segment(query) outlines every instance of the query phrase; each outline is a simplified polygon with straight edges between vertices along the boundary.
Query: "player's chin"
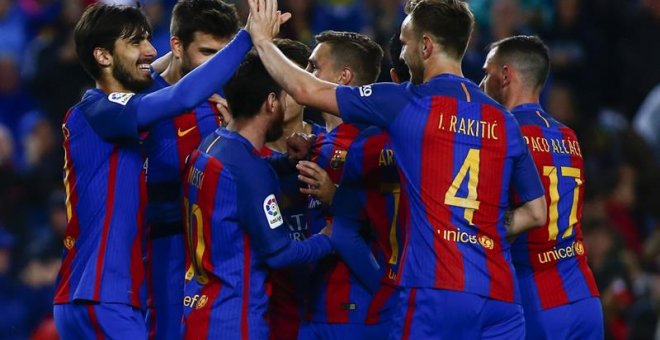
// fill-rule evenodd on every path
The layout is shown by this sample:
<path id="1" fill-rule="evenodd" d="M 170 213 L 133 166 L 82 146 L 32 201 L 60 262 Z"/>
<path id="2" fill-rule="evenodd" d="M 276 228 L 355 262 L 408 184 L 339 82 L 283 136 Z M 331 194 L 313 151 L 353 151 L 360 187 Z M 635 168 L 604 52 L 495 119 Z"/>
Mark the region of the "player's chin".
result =
<path id="1" fill-rule="evenodd" d="M 129 87 L 133 92 L 140 92 L 147 89 L 148 88 L 153 84 L 153 80 L 150 76 L 144 77 L 140 76 L 135 78 L 130 82 Z"/>

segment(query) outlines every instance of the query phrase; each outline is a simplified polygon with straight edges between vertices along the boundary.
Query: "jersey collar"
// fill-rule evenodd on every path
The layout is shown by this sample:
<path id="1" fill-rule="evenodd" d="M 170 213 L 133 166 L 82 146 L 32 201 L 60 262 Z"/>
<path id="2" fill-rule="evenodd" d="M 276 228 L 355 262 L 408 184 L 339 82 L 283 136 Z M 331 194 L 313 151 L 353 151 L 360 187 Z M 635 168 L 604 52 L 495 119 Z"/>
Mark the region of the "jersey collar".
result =
<path id="1" fill-rule="evenodd" d="M 229 130 L 225 128 L 219 128 L 218 130 L 217 128 L 217 133 L 221 138 L 232 139 L 237 141 L 243 144 L 247 147 L 249 151 L 255 154 L 259 154 L 258 150 L 256 150 L 249 140 L 242 136 L 238 133 L 234 131 Z"/>
<path id="2" fill-rule="evenodd" d="M 526 103 L 517 106 L 511 109 L 511 112 L 526 111 L 532 111 L 530 112 L 539 111 L 544 112 L 544 111 L 540 104 L 536 103 Z"/>
<path id="3" fill-rule="evenodd" d="M 473 86 L 478 87 L 473 81 L 467 78 L 463 77 L 453 74 L 446 73 L 442 73 L 431 78 L 428 82 L 441 81 L 457 81 L 464 82 L 468 83 Z"/>

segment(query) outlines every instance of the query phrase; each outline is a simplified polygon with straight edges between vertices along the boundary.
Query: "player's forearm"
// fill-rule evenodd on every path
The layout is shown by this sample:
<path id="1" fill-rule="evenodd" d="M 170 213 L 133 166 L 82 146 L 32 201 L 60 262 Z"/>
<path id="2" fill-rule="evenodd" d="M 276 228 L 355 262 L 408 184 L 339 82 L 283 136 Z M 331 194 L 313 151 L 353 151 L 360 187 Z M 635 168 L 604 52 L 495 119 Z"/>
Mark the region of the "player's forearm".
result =
<path id="1" fill-rule="evenodd" d="M 507 216 L 504 224 L 507 225 L 507 237 L 514 237 L 522 233 L 545 224 L 547 217 L 547 209 L 545 197 L 543 196 L 527 202 L 523 205 L 507 213 Z"/>
<path id="2" fill-rule="evenodd" d="M 231 78 L 252 46 L 249 34 L 245 31 L 240 31 L 232 42 L 205 63 L 193 70 L 174 85 L 144 96 L 140 105 L 138 115 L 138 126 L 142 128 L 164 119 L 170 118 L 195 107 L 207 99 Z"/>
<path id="3" fill-rule="evenodd" d="M 300 104 L 315 107 L 322 111 L 339 116 L 339 112 L 334 91 L 337 85 L 320 80 L 308 72 L 302 69 L 285 57 L 272 41 L 266 40 L 261 40 L 254 45 L 268 72 L 278 84 Z"/>
<path id="4" fill-rule="evenodd" d="M 358 233 L 359 223 L 340 216 L 335 216 L 333 223 L 333 227 L 331 241 L 334 248 L 363 286 L 364 286 L 372 292 L 375 292 L 380 286 L 380 281 L 383 275 L 382 270 L 376 261 L 364 238 Z"/>
<path id="5" fill-rule="evenodd" d="M 172 53 L 171 51 L 166 54 L 158 58 L 158 59 L 151 63 L 151 65 L 153 72 L 160 73 L 164 72 L 167 67 L 171 61 L 172 59 Z"/>
<path id="6" fill-rule="evenodd" d="M 287 246 L 275 253 L 266 257 L 266 263 L 272 268 L 278 268 L 311 263 L 329 254 L 332 250 L 332 246 L 329 237 L 321 234 L 317 234 L 306 240 L 301 242 L 294 241 L 290 242 Z"/>

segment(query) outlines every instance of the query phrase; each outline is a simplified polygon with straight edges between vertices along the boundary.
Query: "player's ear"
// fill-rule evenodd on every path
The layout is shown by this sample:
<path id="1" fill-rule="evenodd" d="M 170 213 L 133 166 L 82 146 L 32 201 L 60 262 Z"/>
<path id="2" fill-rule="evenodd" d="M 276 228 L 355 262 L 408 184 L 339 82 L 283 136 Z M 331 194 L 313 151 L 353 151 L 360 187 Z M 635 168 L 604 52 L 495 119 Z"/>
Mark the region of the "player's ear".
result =
<path id="1" fill-rule="evenodd" d="M 433 45 L 433 41 L 429 35 L 425 34 L 422 37 L 422 45 L 421 43 L 422 55 L 423 59 L 428 59 L 431 55 L 433 51 L 434 47 Z"/>
<path id="2" fill-rule="evenodd" d="M 268 96 L 266 102 L 266 107 L 268 112 L 271 113 L 275 112 L 278 98 L 277 99 L 277 95 L 273 92 L 270 92 Z"/>
<path id="3" fill-rule="evenodd" d="M 352 70 L 348 67 L 344 67 L 340 73 L 340 77 L 338 83 L 342 85 L 346 85 L 351 84 L 354 78 L 354 74 Z"/>
<path id="4" fill-rule="evenodd" d="M 390 74 L 391 80 L 395 83 L 401 83 L 399 76 L 394 68 L 391 68 L 390 70 Z"/>
<path id="5" fill-rule="evenodd" d="M 183 53 L 183 44 L 181 40 L 176 36 L 172 36 L 170 39 L 170 47 L 174 57 L 178 58 L 182 58 L 181 57 Z"/>
<path id="6" fill-rule="evenodd" d="M 507 65 L 503 65 L 501 69 L 501 72 L 502 86 L 509 86 L 511 82 L 512 78 L 512 69 Z"/>
<path id="7" fill-rule="evenodd" d="M 97 63 L 102 67 L 107 67 L 111 65 L 113 60 L 112 54 L 107 49 L 100 47 L 98 47 L 93 50 L 93 55 Z"/>

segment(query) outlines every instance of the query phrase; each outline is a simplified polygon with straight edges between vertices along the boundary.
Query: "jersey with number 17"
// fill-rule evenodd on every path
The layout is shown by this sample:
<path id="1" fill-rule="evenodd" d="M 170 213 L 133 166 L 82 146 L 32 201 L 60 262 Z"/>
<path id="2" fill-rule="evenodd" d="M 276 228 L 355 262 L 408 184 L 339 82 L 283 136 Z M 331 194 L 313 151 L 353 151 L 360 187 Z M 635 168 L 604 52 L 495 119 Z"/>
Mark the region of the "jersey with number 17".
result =
<path id="1" fill-rule="evenodd" d="M 401 286 L 408 287 L 445 289 L 471 293 L 507 302 L 519 301 L 504 220 L 504 213 L 510 209 L 510 194 L 513 187 L 523 203 L 543 196 L 543 188 L 515 118 L 468 79 L 448 74 L 441 74 L 420 85 L 383 83 L 356 88 L 341 86 L 337 88 L 336 96 L 341 115 L 345 122 L 370 124 L 384 128 L 390 136 L 398 164 L 405 178 L 410 217 L 410 223 L 399 269 L 398 281 Z"/>
<path id="2" fill-rule="evenodd" d="M 544 310 L 599 295 L 593 275 L 587 263 L 586 251 L 583 243 L 581 227 L 582 203 L 584 195 L 584 173 L 582 153 L 577 139 L 573 131 L 554 119 L 537 104 L 529 103 L 513 108 L 511 112 L 519 122 L 526 142 L 530 150 L 545 189 L 548 208 L 548 218 L 546 224 L 518 237 L 512 247 L 513 259 L 519 281 L 525 309 Z"/>

